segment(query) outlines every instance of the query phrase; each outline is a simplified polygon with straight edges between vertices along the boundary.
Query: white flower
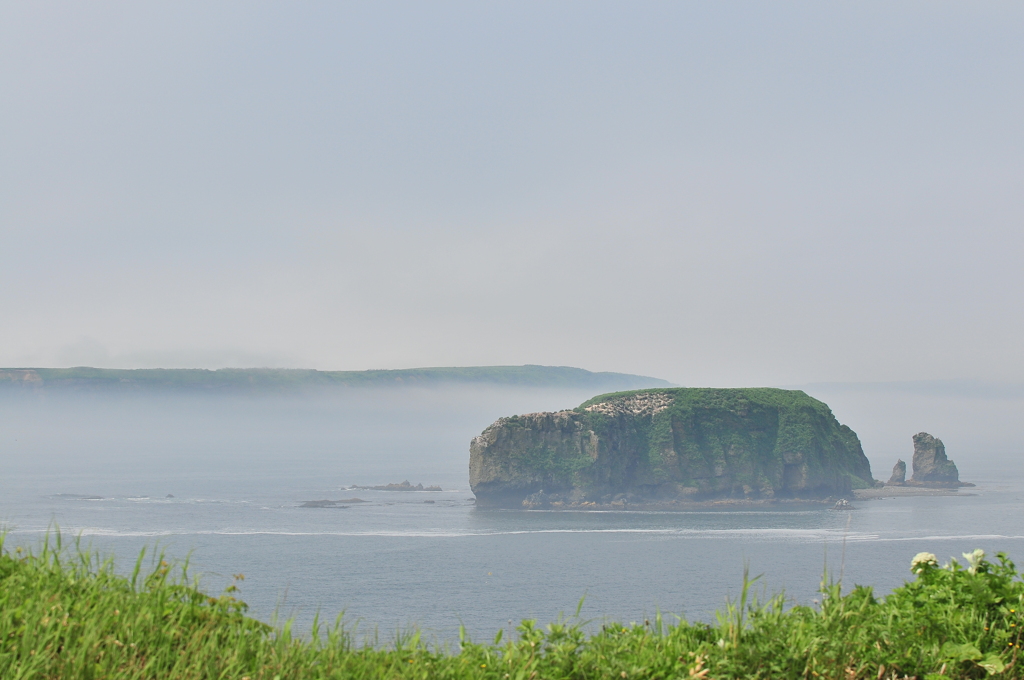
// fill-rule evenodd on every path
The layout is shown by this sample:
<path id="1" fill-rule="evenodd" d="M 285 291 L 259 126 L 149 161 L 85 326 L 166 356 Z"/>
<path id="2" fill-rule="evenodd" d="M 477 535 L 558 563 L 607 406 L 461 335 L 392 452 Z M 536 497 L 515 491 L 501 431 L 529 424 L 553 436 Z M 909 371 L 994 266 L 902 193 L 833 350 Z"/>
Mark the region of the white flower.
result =
<path id="1" fill-rule="evenodd" d="M 982 549 L 976 549 L 970 553 L 963 553 L 963 557 L 970 565 L 968 572 L 973 575 L 977 573 L 977 570 L 986 555 Z"/>
<path id="2" fill-rule="evenodd" d="M 923 572 L 928 567 L 933 567 L 938 565 L 937 558 L 934 554 L 927 552 L 920 552 L 912 558 L 911 567 L 912 573 L 919 574 Z"/>

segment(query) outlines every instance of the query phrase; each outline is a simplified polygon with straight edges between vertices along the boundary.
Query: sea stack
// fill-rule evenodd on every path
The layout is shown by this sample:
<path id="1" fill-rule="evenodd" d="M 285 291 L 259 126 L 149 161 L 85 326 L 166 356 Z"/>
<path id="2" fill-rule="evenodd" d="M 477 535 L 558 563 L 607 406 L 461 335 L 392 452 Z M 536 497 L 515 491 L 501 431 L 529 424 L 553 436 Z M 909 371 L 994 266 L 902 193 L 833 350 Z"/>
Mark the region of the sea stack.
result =
<path id="1" fill-rule="evenodd" d="M 753 499 L 838 497 L 875 484 L 857 434 L 838 422 L 827 405 L 799 391 L 762 388 L 749 389 L 673 388 L 614 393 L 597 397 L 574 409 L 550 413 L 536 413 L 499 419 L 470 443 L 470 482 L 479 507 L 634 507 L 648 503 L 667 504 L 726 498 Z"/>
<path id="2" fill-rule="evenodd" d="M 960 486 L 959 475 L 956 465 L 947 458 L 943 441 L 925 432 L 921 432 L 913 436 L 914 447 L 912 484 L 927 486 Z"/>
<path id="3" fill-rule="evenodd" d="M 894 466 L 891 477 L 885 485 L 892 486 L 904 486 L 906 483 L 906 476 L 907 468 L 906 463 L 899 458 L 897 462 Z"/>

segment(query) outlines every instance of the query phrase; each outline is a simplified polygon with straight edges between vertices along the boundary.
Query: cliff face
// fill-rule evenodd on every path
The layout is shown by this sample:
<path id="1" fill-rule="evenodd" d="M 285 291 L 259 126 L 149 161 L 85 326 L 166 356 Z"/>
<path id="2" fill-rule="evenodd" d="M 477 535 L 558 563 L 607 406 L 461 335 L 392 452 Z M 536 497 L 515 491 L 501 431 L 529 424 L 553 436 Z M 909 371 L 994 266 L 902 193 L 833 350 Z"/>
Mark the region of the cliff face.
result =
<path id="1" fill-rule="evenodd" d="M 699 500 L 726 497 L 820 497 L 848 493 L 853 488 L 873 485 L 870 466 L 854 431 L 838 423 L 827 405 L 799 391 L 768 389 L 732 389 L 676 388 L 617 393 L 597 397 L 572 410 L 501 418 L 473 440 L 470 447 L 470 483 L 480 506 L 508 507 L 596 502 Z"/>
<path id="2" fill-rule="evenodd" d="M 945 447 L 942 441 L 925 432 L 921 432 L 913 436 L 914 450 L 912 483 L 924 485 L 941 485 L 960 486 L 959 475 L 956 465 L 947 458 Z"/>
<path id="3" fill-rule="evenodd" d="M 886 485 L 897 486 L 902 486 L 906 484 L 906 463 L 899 458 L 894 466 L 892 474 Z"/>

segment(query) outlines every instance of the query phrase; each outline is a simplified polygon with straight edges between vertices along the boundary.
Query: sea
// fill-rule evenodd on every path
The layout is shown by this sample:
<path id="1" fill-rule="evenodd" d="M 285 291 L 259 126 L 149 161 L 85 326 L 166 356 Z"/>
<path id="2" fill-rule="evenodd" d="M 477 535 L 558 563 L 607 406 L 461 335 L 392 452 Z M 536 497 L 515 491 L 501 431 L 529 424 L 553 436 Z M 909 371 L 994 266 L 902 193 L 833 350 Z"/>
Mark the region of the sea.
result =
<path id="1" fill-rule="evenodd" d="M 467 471 L 469 440 L 498 416 L 577 405 L 591 395 L 573 390 L 479 389 L 369 390 L 307 395 L 228 395 L 100 393 L 42 394 L 12 391 L 0 394 L 0 514 L 5 548 L 37 549 L 45 539 L 83 547 L 113 559 L 118 570 L 129 573 L 141 553 L 146 566 L 161 558 L 183 567 L 212 595 L 235 582 L 252 615 L 266 621 L 293 620 L 294 630 L 308 633 L 316 616 L 328 624 L 340 620 L 361 639 L 383 645 L 414 629 L 441 645 L 457 640 L 461 626 L 472 640 L 484 641 L 528 618 L 543 623 L 575 617 L 587 627 L 664 618 L 711 622 L 728 599 L 739 597 L 746 572 L 759 598 L 782 592 L 790 604 L 814 604 L 822 579 L 871 586 L 882 596 L 910 578 L 910 559 L 920 551 L 934 552 L 943 561 L 980 547 L 990 555 L 1002 551 L 1024 566 L 1024 480 L 1010 468 L 973 458 L 974 484 L 952 495 L 854 500 L 849 511 L 818 504 L 712 508 L 688 512 L 496 510 L 475 508 Z M 442 491 L 388 491 L 357 488 L 406 481 Z M 335 507 L 302 507 L 306 501 L 355 499 Z M 876 463 L 875 477 L 889 477 Z"/>

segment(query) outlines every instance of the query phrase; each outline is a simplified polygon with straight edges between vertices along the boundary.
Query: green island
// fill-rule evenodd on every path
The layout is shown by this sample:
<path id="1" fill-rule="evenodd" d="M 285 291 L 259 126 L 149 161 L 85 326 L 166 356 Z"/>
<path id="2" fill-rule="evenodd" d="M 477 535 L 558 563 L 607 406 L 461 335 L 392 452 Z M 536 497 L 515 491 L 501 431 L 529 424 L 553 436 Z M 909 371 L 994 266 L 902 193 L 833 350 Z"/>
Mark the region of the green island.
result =
<path id="1" fill-rule="evenodd" d="M 479 507 L 585 508 L 605 506 L 625 508 L 632 504 L 676 506 L 719 499 L 766 502 L 781 499 L 835 499 L 857 489 L 876 485 L 856 432 L 838 422 L 827 405 L 801 391 L 770 388 L 717 389 L 713 388 L 657 388 L 600 395 L 571 410 L 500 418 L 470 442 L 469 480 Z"/>
<path id="2" fill-rule="evenodd" d="M 671 385 L 667 381 L 644 376 L 609 372 L 594 372 L 572 367 L 525 365 L 519 366 L 439 367 L 406 369 L 351 371 L 322 371 L 309 369 L 229 368 L 215 370 L 195 369 L 111 369 L 84 367 L 66 368 L 0 368 L 0 387 L 78 390 L 101 389 L 136 390 L 145 389 L 223 391 L 290 390 L 325 388 L 364 388 L 414 386 L 429 387 L 445 385 L 494 385 L 512 387 L 574 388 L 589 389 L 630 389 Z"/>
<path id="3" fill-rule="evenodd" d="M 143 552 L 130 575 L 118 575 L 112 562 L 86 550 L 61 548 L 59 533 L 34 551 L 0 545 L 0 677 L 7 679 L 172 679 L 302 680 L 326 678 L 541 680 L 723 678 L 800 678 L 870 679 L 1022 678 L 1019 655 L 1024 621 L 1024 581 L 1003 553 L 990 562 L 979 549 L 941 566 L 934 555 L 922 552 L 909 561 L 914 578 L 885 597 L 877 597 L 870 587 L 856 586 L 844 594 L 840 583 L 823 578 L 820 605 L 791 605 L 781 593 L 760 602 L 751 592 L 755 579 L 745 578 L 739 601 L 725 603 L 713 625 L 662 618 L 634 623 L 586 623 L 573 618 L 542 625 L 524 620 L 509 640 L 500 633 L 489 643 L 473 643 L 463 631 L 459 644 L 450 648 L 426 644 L 417 630 L 398 635 L 390 645 L 360 643 L 340 618 L 330 627 L 315 622 L 310 635 L 294 635 L 289 622 L 276 627 L 247 616 L 245 603 L 237 598 L 241 576 L 218 597 L 204 593 L 182 565 L 173 566 L 158 555 L 145 570 Z"/>

